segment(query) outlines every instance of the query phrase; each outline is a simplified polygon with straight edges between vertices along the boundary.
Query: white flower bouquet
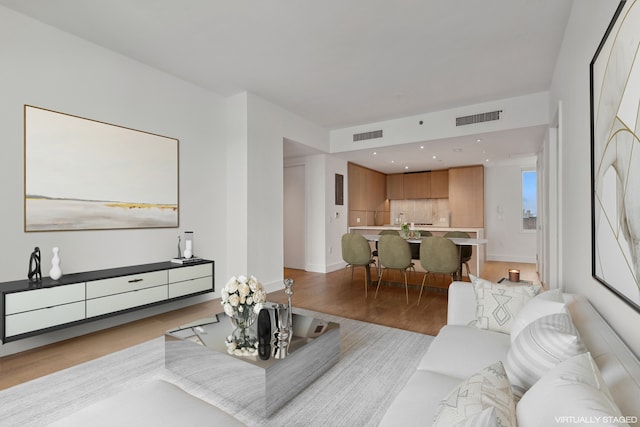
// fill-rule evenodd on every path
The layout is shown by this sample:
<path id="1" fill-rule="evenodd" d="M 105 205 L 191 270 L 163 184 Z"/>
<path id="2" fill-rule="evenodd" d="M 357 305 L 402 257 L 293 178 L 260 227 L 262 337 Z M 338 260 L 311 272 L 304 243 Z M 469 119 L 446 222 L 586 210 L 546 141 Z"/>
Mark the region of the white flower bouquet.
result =
<path id="1" fill-rule="evenodd" d="M 240 327 L 247 327 L 253 322 L 264 305 L 266 301 L 266 293 L 262 284 L 253 276 L 248 277 L 242 276 L 237 277 L 233 276 L 227 283 L 221 291 L 221 300 L 225 313 L 237 322 Z"/>

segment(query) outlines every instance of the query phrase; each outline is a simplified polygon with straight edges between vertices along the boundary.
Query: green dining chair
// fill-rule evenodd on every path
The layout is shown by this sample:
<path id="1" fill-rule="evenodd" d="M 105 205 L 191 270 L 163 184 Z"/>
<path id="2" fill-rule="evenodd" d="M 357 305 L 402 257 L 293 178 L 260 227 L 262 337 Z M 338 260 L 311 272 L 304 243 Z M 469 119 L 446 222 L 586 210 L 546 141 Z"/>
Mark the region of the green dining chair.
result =
<path id="1" fill-rule="evenodd" d="M 400 234 L 398 230 L 388 229 L 384 229 L 379 232 L 379 236 L 386 235 L 395 235 L 399 236 Z M 373 256 L 376 257 L 378 256 L 378 241 L 376 241 L 375 245 L 375 249 L 373 252 Z"/>
<path id="2" fill-rule="evenodd" d="M 403 274 L 407 304 L 409 304 L 408 293 L 407 270 L 414 267 L 411 256 L 411 252 L 409 244 L 405 239 L 397 235 L 384 235 L 379 238 L 378 260 L 381 267 L 382 271 L 378 278 L 378 282 L 375 297 L 376 298 L 382 278 L 385 270 L 398 270 Z"/>
<path id="3" fill-rule="evenodd" d="M 462 277 L 462 265 L 466 266 L 467 274 L 469 278 L 470 271 L 468 262 L 469 262 L 472 256 L 472 245 L 463 245 L 459 247 L 460 257 L 460 263 L 459 269 L 460 273 L 460 277 Z M 468 233 L 460 231 L 450 231 L 446 233 L 445 232 L 444 237 L 465 238 L 470 238 L 470 235 Z"/>
<path id="4" fill-rule="evenodd" d="M 361 266 L 366 269 L 370 268 L 371 264 L 376 264 L 376 260 L 372 258 L 371 248 L 368 241 L 360 234 L 351 233 L 347 233 L 342 236 L 341 244 L 343 261 L 347 262 L 341 278 L 340 287 L 344 279 L 344 275 L 349 267 L 351 270 L 351 281 L 353 281 L 353 276 L 354 268 Z M 370 273 L 365 275 L 365 297 L 367 297 L 368 289 L 367 277 L 370 277 Z"/>
<path id="5" fill-rule="evenodd" d="M 420 258 L 420 247 L 421 243 L 416 243 L 410 242 L 411 254 L 413 260 L 419 260 Z M 421 238 L 432 236 L 432 233 L 429 231 L 420 231 L 420 234 Z"/>
<path id="6" fill-rule="evenodd" d="M 419 304 L 426 280 L 429 275 L 440 274 L 446 274 L 450 275 L 453 281 L 453 275 L 456 274 L 460 266 L 460 253 L 457 246 L 446 237 L 436 236 L 431 236 L 423 239 L 420 248 L 420 263 L 425 272 L 422 283 L 418 301 Z"/>

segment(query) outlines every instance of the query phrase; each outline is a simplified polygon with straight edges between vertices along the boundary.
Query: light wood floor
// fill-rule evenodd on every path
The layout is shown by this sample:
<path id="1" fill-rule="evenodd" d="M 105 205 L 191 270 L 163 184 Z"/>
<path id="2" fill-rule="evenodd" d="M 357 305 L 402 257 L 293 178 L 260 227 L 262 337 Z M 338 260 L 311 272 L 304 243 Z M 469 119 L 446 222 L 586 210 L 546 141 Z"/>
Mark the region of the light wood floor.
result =
<path id="1" fill-rule="evenodd" d="M 433 283 L 435 287 L 426 289 L 419 306 L 417 304 L 419 287 L 415 285 L 421 282 L 423 275 L 419 273 L 409 279 L 414 283 L 409 289 L 409 304 L 406 303 L 404 286 L 390 285 L 381 285 L 377 298 L 374 298 L 375 286 L 368 288 L 368 299 L 364 295 L 364 270 L 358 267 L 351 282 L 350 270 L 345 276 L 341 285 L 342 270 L 327 274 L 306 272 L 299 270 L 285 269 L 284 276 L 295 279 L 293 306 L 431 335 L 435 335 L 446 322 L 446 288 L 448 281 L 443 276 Z M 222 310 L 218 299 L 154 316 L 108 329 L 12 355 L 0 358 L 0 390 L 73 366 L 163 335 L 165 331 L 179 325 L 202 318 Z M 482 277 L 495 281 L 506 276 L 508 268 L 520 268 L 521 279 L 539 282 L 534 264 L 487 262 Z M 272 302 L 287 302 L 283 290 L 269 294 L 268 299 Z M 399 281 L 399 275 L 394 280 Z"/>

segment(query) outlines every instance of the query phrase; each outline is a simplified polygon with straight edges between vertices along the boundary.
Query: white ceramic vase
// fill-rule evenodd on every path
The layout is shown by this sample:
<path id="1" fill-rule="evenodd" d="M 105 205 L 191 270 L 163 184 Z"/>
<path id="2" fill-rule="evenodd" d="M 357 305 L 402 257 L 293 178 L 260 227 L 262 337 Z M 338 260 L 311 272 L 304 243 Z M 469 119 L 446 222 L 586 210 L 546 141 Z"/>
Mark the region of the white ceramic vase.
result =
<path id="1" fill-rule="evenodd" d="M 49 273 L 50 278 L 54 280 L 59 280 L 62 276 L 62 271 L 60 266 L 59 249 L 58 247 L 54 247 L 53 250 L 52 267 Z"/>
<path id="2" fill-rule="evenodd" d="M 192 242 L 189 240 L 188 239 L 185 243 L 186 248 L 185 249 L 184 254 L 184 258 L 190 259 L 193 255 L 192 246 Z"/>

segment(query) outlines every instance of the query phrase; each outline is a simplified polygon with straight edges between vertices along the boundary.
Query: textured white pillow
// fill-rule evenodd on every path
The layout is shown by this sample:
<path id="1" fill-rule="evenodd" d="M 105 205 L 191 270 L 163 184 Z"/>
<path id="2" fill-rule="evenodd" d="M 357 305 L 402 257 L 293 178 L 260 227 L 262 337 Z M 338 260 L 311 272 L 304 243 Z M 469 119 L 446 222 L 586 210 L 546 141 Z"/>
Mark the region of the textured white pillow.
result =
<path id="1" fill-rule="evenodd" d="M 560 363 L 547 373 L 525 393 L 516 408 L 519 427 L 536 427 L 562 424 L 569 425 L 578 423 L 578 417 L 584 422 L 590 422 L 599 426 L 621 426 L 626 425 L 621 412 L 615 403 L 590 353 L 582 353 Z"/>
<path id="2" fill-rule="evenodd" d="M 488 408 L 494 408 L 494 415 L 500 426 L 516 426 L 515 404 L 509 381 L 505 372 L 502 362 L 496 362 L 465 380 L 451 391 L 440 404 L 435 416 L 433 427 L 453 426 L 464 421 L 468 418 L 479 414 Z"/>
<path id="3" fill-rule="evenodd" d="M 560 362 L 578 354 L 585 353 L 586 349 L 579 336 L 578 332 L 573 324 L 569 315 L 565 313 L 558 313 L 542 317 L 529 324 L 519 333 L 508 351 L 505 369 L 511 383 L 516 401 L 520 399 L 524 393 L 546 373 Z"/>
<path id="4" fill-rule="evenodd" d="M 474 288 L 476 296 L 476 327 L 504 333 L 510 333 L 512 324 L 516 315 L 528 301 L 538 294 L 541 288 L 541 285 L 525 284 L 505 284 L 495 283 L 470 275 Z"/>
<path id="5" fill-rule="evenodd" d="M 496 416 L 496 411 L 495 407 L 490 407 L 485 409 L 481 412 L 463 420 L 455 424 L 454 427 L 498 427 L 498 422 Z"/>
<path id="6" fill-rule="evenodd" d="M 568 313 L 562 294 L 558 288 L 540 293 L 524 305 L 520 311 L 516 315 L 511 326 L 511 341 L 513 342 L 520 331 L 526 327 L 530 323 L 539 318 L 550 314 L 559 313 Z"/>

